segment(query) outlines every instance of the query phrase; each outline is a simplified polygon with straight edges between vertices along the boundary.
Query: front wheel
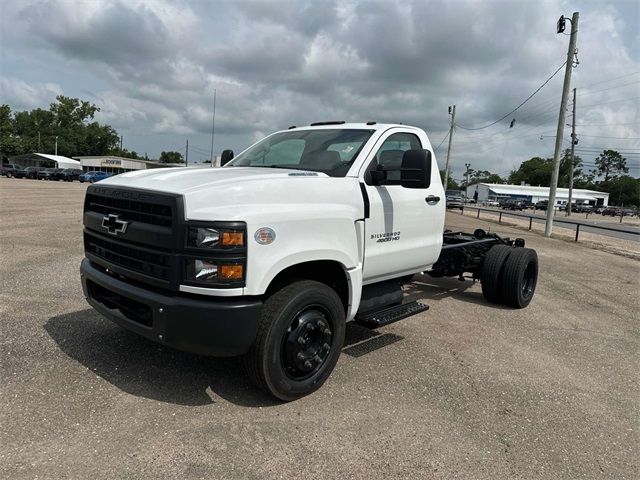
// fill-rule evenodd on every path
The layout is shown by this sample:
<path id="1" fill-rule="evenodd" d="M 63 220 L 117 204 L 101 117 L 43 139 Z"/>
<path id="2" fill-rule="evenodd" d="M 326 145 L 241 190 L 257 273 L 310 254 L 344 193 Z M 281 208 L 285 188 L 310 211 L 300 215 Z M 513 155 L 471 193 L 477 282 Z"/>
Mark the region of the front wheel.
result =
<path id="1" fill-rule="evenodd" d="M 312 393 L 323 385 L 336 365 L 344 341 L 345 331 L 345 314 L 344 307 L 337 293 L 327 285 L 314 281 L 306 280 L 293 283 L 283 288 L 274 294 L 265 302 L 260 318 L 256 340 L 245 358 L 245 363 L 250 379 L 259 387 L 284 401 L 290 401 Z"/>

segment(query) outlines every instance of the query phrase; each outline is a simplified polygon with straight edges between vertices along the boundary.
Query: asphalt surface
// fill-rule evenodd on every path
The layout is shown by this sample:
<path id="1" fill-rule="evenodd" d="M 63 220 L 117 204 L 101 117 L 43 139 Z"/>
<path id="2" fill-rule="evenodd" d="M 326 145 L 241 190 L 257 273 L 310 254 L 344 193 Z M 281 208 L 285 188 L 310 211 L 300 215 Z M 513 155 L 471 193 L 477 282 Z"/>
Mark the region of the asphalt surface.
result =
<path id="1" fill-rule="evenodd" d="M 564 212 L 556 212 L 554 219 L 554 228 L 568 229 L 575 232 L 576 228 L 576 224 L 580 224 L 580 232 L 585 233 L 591 233 L 625 240 L 640 241 L 640 228 L 635 217 L 624 217 L 622 224 L 619 217 L 611 217 L 594 214 L 586 218 L 585 214 L 573 213 L 571 217 L 566 217 Z M 490 215 L 497 218 L 501 212 L 505 220 L 508 221 L 509 217 L 533 216 L 533 222 L 537 224 L 546 224 L 546 212 L 535 211 L 531 210 L 517 211 L 513 211 L 497 209 L 481 210 L 481 216 Z M 474 207 L 464 207 L 475 213 Z"/>
<path id="2" fill-rule="evenodd" d="M 81 208 L 85 185 L 0 179 L 0 274 L 2 287 L 0 305 L 0 477 L 15 479 L 48 478 L 168 478 L 268 479 L 273 478 L 381 479 L 393 478 L 530 479 L 587 478 L 636 479 L 640 477 L 639 292 L 638 261 L 454 214 L 449 216 L 448 227 L 469 230 L 481 225 L 524 239 L 539 252 L 541 273 L 537 294 L 529 308 L 517 311 L 485 304 L 478 284 L 417 276 L 406 292 L 430 305 L 429 311 L 375 331 L 349 326 L 346 347 L 331 378 L 318 393 L 284 405 L 253 389 L 243 375 L 238 361 L 205 358 L 169 350 L 118 328 L 90 309 L 83 299 L 77 270 L 82 257 Z"/>

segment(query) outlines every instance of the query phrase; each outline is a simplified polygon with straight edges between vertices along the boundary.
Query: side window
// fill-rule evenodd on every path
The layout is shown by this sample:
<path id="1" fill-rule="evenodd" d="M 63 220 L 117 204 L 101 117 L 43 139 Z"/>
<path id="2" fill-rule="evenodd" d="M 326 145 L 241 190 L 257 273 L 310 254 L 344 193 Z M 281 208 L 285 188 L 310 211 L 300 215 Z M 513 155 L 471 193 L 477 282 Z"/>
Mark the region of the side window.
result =
<path id="1" fill-rule="evenodd" d="M 288 139 L 274 145 L 270 148 L 269 152 L 264 155 L 264 159 L 261 163 L 272 165 L 298 165 L 305 147 L 305 141 L 301 139 Z"/>
<path id="2" fill-rule="evenodd" d="M 409 150 L 418 150 L 423 148 L 419 139 L 416 135 L 408 133 L 395 133 L 388 137 L 376 153 L 365 174 L 365 181 L 369 182 L 368 177 L 368 172 L 375 169 L 380 165 L 382 165 L 387 168 L 399 169 L 401 165 L 404 153 Z M 400 178 L 400 171 L 391 171 L 387 173 L 387 185 L 395 185 L 399 184 Z"/>

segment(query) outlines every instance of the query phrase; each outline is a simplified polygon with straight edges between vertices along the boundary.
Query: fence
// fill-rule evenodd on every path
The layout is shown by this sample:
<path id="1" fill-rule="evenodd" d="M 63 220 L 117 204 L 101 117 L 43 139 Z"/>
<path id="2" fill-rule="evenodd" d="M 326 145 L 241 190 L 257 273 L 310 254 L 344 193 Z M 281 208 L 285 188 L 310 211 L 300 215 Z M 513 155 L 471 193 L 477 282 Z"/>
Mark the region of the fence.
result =
<path id="1" fill-rule="evenodd" d="M 476 210 L 477 214 L 476 218 L 480 219 L 480 212 L 486 212 L 498 216 L 498 223 L 501 223 L 503 215 L 509 217 L 516 217 L 529 219 L 528 229 L 531 230 L 534 219 L 544 221 L 545 217 L 539 217 L 534 215 L 523 213 L 518 213 L 509 211 L 489 209 L 490 208 L 474 207 L 466 205 L 461 208 L 461 214 L 464 214 L 464 209 L 472 210 Z M 589 229 L 618 232 L 620 233 L 634 235 L 640 237 L 640 230 L 635 230 L 581 223 L 575 221 L 564 219 L 559 219 L 554 216 L 554 223 L 561 223 L 573 225 L 575 226 L 575 237 L 574 241 L 578 242 L 581 227 L 586 227 Z M 602 233 L 596 231 L 588 233 L 601 234 L 602 236 Z"/>

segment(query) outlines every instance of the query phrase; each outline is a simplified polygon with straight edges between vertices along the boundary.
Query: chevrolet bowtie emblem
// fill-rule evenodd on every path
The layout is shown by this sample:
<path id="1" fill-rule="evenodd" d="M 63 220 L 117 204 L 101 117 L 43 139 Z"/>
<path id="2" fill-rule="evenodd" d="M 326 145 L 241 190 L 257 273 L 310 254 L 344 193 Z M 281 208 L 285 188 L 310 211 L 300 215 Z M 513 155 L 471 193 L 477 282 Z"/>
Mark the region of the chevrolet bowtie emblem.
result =
<path id="1" fill-rule="evenodd" d="M 110 214 L 102 218 L 102 227 L 106 229 L 110 235 L 116 235 L 125 233 L 127 226 L 129 222 L 120 219 L 118 214 Z"/>

